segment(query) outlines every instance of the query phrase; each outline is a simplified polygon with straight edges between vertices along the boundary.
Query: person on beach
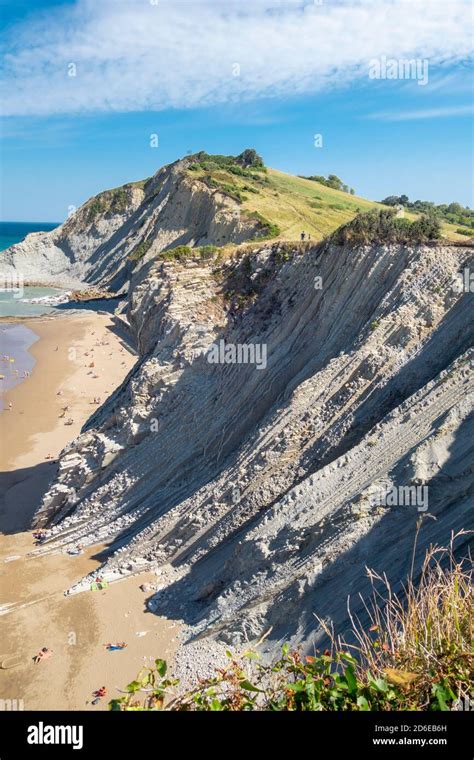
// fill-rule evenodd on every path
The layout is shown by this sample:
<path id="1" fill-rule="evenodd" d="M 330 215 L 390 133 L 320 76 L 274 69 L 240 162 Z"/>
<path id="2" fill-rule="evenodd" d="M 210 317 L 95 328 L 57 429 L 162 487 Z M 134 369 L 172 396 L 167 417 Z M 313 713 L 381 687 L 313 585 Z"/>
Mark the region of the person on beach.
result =
<path id="1" fill-rule="evenodd" d="M 305 233 L 306 232 L 302 231 L 300 237 L 302 242 L 303 241 L 305 240 Z"/>
<path id="2" fill-rule="evenodd" d="M 34 658 L 35 665 L 36 664 L 38 664 L 43 660 L 49 659 L 52 655 L 53 654 L 53 650 L 48 649 L 47 647 L 43 647 Z"/>
<path id="3" fill-rule="evenodd" d="M 97 588 L 97 590 L 104 590 L 107 586 L 108 585 L 101 576 L 97 576 L 95 579 L 94 583 L 96 584 Z"/>
<path id="4" fill-rule="evenodd" d="M 128 645 L 124 642 L 118 642 L 114 644 L 110 643 L 104 645 L 107 650 L 110 651 L 119 651 L 125 649 Z"/>
<path id="5" fill-rule="evenodd" d="M 107 694 L 107 690 L 105 686 L 102 686 L 97 690 L 92 693 L 95 698 L 92 702 L 93 705 L 96 705 L 100 700 L 102 698 Z"/>

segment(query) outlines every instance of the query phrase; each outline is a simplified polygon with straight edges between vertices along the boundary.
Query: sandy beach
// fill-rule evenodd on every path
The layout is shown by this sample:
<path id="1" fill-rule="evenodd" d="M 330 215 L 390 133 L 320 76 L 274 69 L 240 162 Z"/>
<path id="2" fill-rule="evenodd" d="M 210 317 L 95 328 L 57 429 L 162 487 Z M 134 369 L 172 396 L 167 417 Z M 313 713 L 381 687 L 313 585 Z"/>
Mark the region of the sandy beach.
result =
<path id="1" fill-rule="evenodd" d="M 76 436 L 95 408 L 116 388 L 134 364 L 136 358 L 125 337 L 118 333 L 110 315 L 88 312 L 25 320 L 23 324 L 33 330 L 40 338 L 28 349 L 36 361 L 29 377 L 4 394 L 4 410 L 0 415 L 1 500 L 0 505 L 0 623 L 2 631 L 0 649 L 0 698 L 22 700 L 21 705 L 25 710 L 54 709 L 106 709 L 109 697 L 119 696 L 122 688 L 133 679 L 144 662 L 160 657 L 170 660 L 176 645 L 177 625 L 148 613 L 145 604 L 148 594 L 138 589 L 142 583 L 154 580 L 150 573 L 127 579 L 104 590 L 64 597 L 64 590 L 98 566 L 108 550 L 103 546 L 90 547 L 82 556 L 62 554 L 28 557 L 35 543 L 28 524 L 55 472 L 55 461 L 62 448 Z M 31 658 L 44 646 L 53 650 L 52 658 L 35 666 Z M 91 705 L 92 691 L 106 685 L 108 696 L 95 706 Z M 128 646 L 122 651 L 107 652 L 103 644 L 124 640 Z"/>

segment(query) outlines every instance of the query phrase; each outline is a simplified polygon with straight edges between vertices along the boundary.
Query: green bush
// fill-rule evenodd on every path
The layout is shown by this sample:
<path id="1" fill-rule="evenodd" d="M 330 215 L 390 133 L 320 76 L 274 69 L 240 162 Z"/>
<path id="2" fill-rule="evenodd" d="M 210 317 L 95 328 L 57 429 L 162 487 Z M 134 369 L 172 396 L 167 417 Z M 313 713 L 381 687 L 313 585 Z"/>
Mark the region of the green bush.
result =
<path id="1" fill-rule="evenodd" d="M 422 214 L 422 215 L 412 223 L 409 229 L 410 236 L 409 240 L 416 242 L 422 242 L 432 240 L 438 240 L 441 236 L 441 224 L 439 218 L 433 213 Z"/>
<path id="2" fill-rule="evenodd" d="M 263 160 L 254 149 L 247 149 L 237 156 L 217 154 L 208 154 L 202 151 L 193 156 L 196 160 L 192 166 L 196 164 L 205 165 L 212 165 L 213 168 L 221 168 L 239 174 L 241 169 L 245 176 L 245 170 L 252 169 L 255 171 L 260 171 L 265 169 Z"/>
<path id="3" fill-rule="evenodd" d="M 403 206 L 408 209 L 421 213 L 433 213 L 438 217 L 454 224 L 460 224 L 470 226 L 474 225 L 474 211 L 468 207 L 464 207 L 460 204 L 456 202 L 449 204 L 441 204 L 437 205 L 432 202 L 417 200 L 411 203 L 407 195 L 389 196 L 381 201 L 384 205 L 393 206 Z"/>
<path id="4" fill-rule="evenodd" d="M 100 214 L 115 213 L 122 213 L 128 208 L 128 196 L 125 188 L 132 186 L 129 185 L 112 190 L 104 191 L 92 199 L 87 206 L 87 218 L 90 223 Z"/>
<path id="5" fill-rule="evenodd" d="M 128 203 L 128 197 L 126 192 L 124 188 L 118 188 L 118 189 L 111 191 L 110 202 L 109 209 L 114 213 L 120 213 L 126 210 Z"/>
<path id="6" fill-rule="evenodd" d="M 129 255 L 128 258 L 133 261 L 140 260 L 148 251 L 151 246 L 152 241 L 146 240 L 140 243 L 136 246 L 134 248 Z"/>
<path id="7" fill-rule="evenodd" d="M 210 245 L 202 246 L 196 249 L 200 257 L 204 260 L 208 260 L 214 257 L 218 250 L 217 246 L 208 244 Z"/>
<path id="8" fill-rule="evenodd" d="M 186 245 L 180 245 L 176 247 L 165 251 L 160 254 L 161 257 L 168 260 L 176 260 L 181 261 L 186 259 L 193 255 L 193 249 Z"/>
<path id="9" fill-rule="evenodd" d="M 341 245 L 348 243 L 367 244 L 391 242 L 400 243 L 420 243 L 439 239 L 441 235 L 441 227 L 439 219 L 431 214 L 425 214 L 413 222 L 406 219 L 397 217 L 394 209 L 374 209 L 367 212 L 358 214 L 354 219 L 338 228 L 330 237 L 331 242 Z"/>
<path id="10" fill-rule="evenodd" d="M 303 175 L 298 175 L 302 178 L 312 181 L 317 182 L 332 189 L 340 190 L 340 191 L 352 194 L 353 195 L 355 191 L 346 184 L 336 175 L 331 174 L 326 178 L 321 175 L 311 175 L 307 176 Z"/>

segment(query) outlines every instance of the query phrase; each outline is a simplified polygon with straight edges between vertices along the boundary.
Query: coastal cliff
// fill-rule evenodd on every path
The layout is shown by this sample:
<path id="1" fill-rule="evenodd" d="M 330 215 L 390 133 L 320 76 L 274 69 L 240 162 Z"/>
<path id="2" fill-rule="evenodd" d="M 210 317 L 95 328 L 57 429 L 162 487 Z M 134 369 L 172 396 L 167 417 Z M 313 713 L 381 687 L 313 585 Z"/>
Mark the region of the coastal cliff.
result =
<path id="1" fill-rule="evenodd" d="M 474 262 L 471 246 L 425 237 L 433 222 L 399 220 L 388 210 L 373 209 L 318 241 L 285 241 L 269 210 L 287 222 L 286 235 L 312 208 L 314 187 L 329 194 L 327 223 L 335 230 L 333 192 L 307 180 L 268 173 L 250 150 L 236 158 L 197 154 L 163 168 L 151 179 L 97 195 L 54 232 L 34 235 L 5 252 L 3 265 L 38 280 L 74 281 L 122 295 L 118 318 L 136 349 L 139 358 L 121 385 L 92 415 L 78 437 L 61 452 L 56 476 L 34 518 L 34 526 L 47 528 L 46 539 L 34 553 L 43 554 L 67 547 L 107 544 L 109 552 L 100 573 L 111 582 L 148 569 L 156 573 L 158 592 L 148 599 L 149 610 L 185 622 L 185 652 L 205 652 L 209 663 L 219 647 L 256 640 L 271 629 L 265 644 L 271 652 L 286 638 L 308 650 L 325 636 L 314 615 L 332 620 L 342 634 L 348 627 L 347 598 L 357 616 L 365 614 L 361 596 L 369 592 L 366 566 L 386 572 L 395 589 L 432 543 L 449 541 L 450 532 L 464 528 L 473 500 L 472 440 L 474 404 L 472 294 L 458 279 Z M 91 575 L 66 590 L 69 595 L 90 588 Z M 352 198 L 343 213 L 351 220 L 358 200 Z M 413 560 L 413 542 L 419 529 L 419 552 Z"/>
<path id="2" fill-rule="evenodd" d="M 340 245 L 330 241 L 316 245 L 260 244 L 224 262 L 150 260 L 131 281 L 127 318 L 141 357 L 123 384 L 87 423 L 80 437 L 62 452 L 56 481 L 46 495 L 34 523 L 51 527 L 43 552 L 68 544 L 108 543 L 113 553 L 101 571 L 110 581 L 147 569 L 156 570 L 160 591 L 149 602 L 150 610 L 184 620 L 192 638 L 236 644 L 259 637 L 272 626 L 268 648 L 287 637 L 310 648 L 322 635 L 312 613 L 331 618 L 342 632 L 348 624 L 346 598 L 351 595 L 355 614 L 364 613 L 358 594 L 369 591 L 365 566 L 386 571 L 395 585 L 408 573 L 418 520 L 423 517 L 420 545 L 447 540 L 451 531 L 465 527 L 467 511 L 472 504 L 474 479 L 469 444 L 473 434 L 472 295 L 453 287 L 458 272 L 473 262 L 471 249 L 447 245 Z M 390 488 L 416 488 L 430 497 L 418 503 L 390 507 L 374 502 L 374 492 L 389 483 Z M 210 362 L 210 346 L 261 346 L 260 362 Z M 89 588 L 90 577 L 70 589 L 70 594 Z"/>
<path id="3" fill-rule="evenodd" d="M 31 283 L 85 289 L 89 286 L 99 285 L 113 292 L 126 292 L 131 274 L 159 252 L 182 245 L 200 246 L 210 244 L 221 246 L 229 242 L 237 243 L 265 233 L 262 223 L 243 214 L 236 199 L 187 172 L 194 158 L 187 157 L 162 168 L 152 178 L 103 192 L 88 200 L 61 225 L 50 232 L 29 234 L 23 241 L 2 252 L 0 270 L 2 277 L 21 277 L 25 284 Z"/>

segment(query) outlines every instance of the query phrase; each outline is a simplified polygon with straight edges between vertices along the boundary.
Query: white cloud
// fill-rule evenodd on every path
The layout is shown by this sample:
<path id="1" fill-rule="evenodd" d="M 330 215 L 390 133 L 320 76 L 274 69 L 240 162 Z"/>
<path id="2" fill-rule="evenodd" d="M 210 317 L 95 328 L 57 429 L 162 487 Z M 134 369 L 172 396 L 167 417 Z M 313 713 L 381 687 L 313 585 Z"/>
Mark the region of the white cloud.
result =
<path id="1" fill-rule="evenodd" d="M 467 105 L 448 107 L 430 108 L 407 111 L 388 111 L 371 114 L 367 118 L 384 121 L 404 121 L 426 119 L 471 115 L 474 113 L 474 107 L 471 103 Z"/>
<path id="2" fill-rule="evenodd" d="M 171 107 L 181 108 L 246 101 L 260 97 L 281 97 L 309 93 L 331 85 L 349 82 L 358 77 L 368 77 L 369 61 L 375 57 L 424 57 L 432 63 L 463 60 L 470 54 L 470 0 L 422 0 L 366 0 L 348 3 L 325 0 L 322 5 L 308 0 L 159 0 L 155 6 L 152 0 L 78 0 L 75 6 L 52 11 L 10 31 L 2 68 L 4 113 L 8 115 L 73 113 L 107 111 L 159 110 Z M 67 76 L 70 62 L 76 65 L 77 76 Z M 234 76 L 236 63 L 240 65 L 240 76 Z"/>

